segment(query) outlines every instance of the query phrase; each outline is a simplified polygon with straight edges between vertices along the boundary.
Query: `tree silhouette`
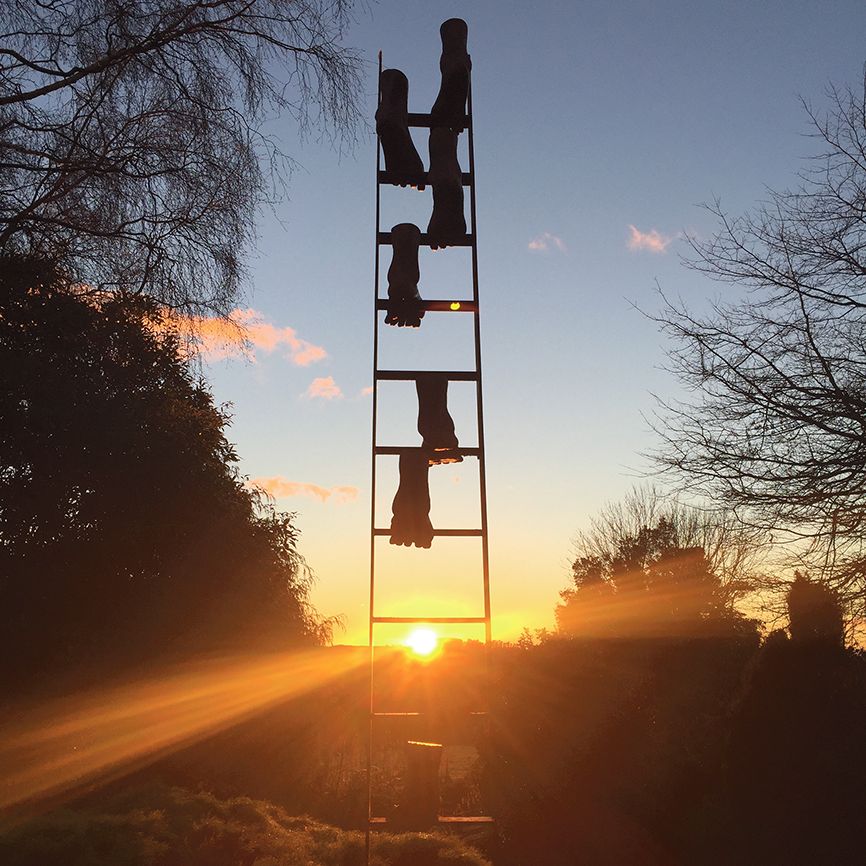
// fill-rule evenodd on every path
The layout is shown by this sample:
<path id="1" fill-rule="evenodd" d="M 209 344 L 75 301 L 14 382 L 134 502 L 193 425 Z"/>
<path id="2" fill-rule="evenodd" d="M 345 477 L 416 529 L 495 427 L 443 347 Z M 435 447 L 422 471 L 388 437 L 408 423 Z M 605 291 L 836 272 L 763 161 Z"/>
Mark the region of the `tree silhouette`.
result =
<path id="1" fill-rule="evenodd" d="M 107 289 L 146 293 L 185 312 L 226 314 L 234 305 L 243 273 L 243 255 L 253 236 L 255 210 L 278 192 L 274 184 L 292 164 L 261 126 L 269 112 L 293 118 L 302 132 L 312 125 L 342 136 L 353 134 L 359 85 L 359 58 L 338 44 L 350 2 L 319 3 L 302 0 L 112 0 L 46 0 L 36 3 L 5 3 L 0 14 L 0 252 L 45 256 L 62 265 L 71 279 Z"/>
<path id="2" fill-rule="evenodd" d="M 246 486 L 236 467 L 236 454 L 224 434 L 229 418 L 179 355 L 177 336 L 164 328 L 155 302 L 142 298 L 127 298 L 77 290 L 50 264 L 0 259 L 0 487 L 0 593 L 4 622 L 0 638 L 0 679 L 11 684 L 41 672 L 206 649 L 273 647 L 317 638 L 320 625 L 306 602 L 310 575 L 296 549 L 297 533 L 288 514 L 280 514 Z"/>
<path id="3" fill-rule="evenodd" d="M 844 643 L 844 626 L 842 609 L 837 595 L 827 586 L 810 581 L 806 576 L 797 572 L 786 596 L 791 639 L 797 642 L 823 643 L 832 646 L 841 647 Z"/>
<path id="4" fill-rule="evenodd" d="M 681 304 L 667 303 L 657 319 L 674 340 L 670 364 L 693 397 L 684 402 L 661 407 L 656 428 L 664 443 L 656 458 L 684 485 L 733 510 L 749 524 L 811 542 L 805 559 L 812 572 L 822 570 L 840 591 L 852 617 L 862 614 L 866 600 L 866 552 L 862 546 L 866 524 L 866 498 L 861 480 L 866 470 L 866 365 L 862 351 L 866 332 L 866 84 L 861 91 L 830 89 L 830 107 L 825 117 L 806 107 L 823 152 L 802 175 L 799 188 L 770 194 L 770 202 L 740 219 L 726 215 L 717 201 L 710 209 L 721 221 L 721 231 L 708 241 L 692 240 L 692 268 L 715 279 L 743 287 L 750 293 L 743 302 L 717 304 L 708 315 L 692 314 Z"/>
<path id="5" fill-rule="evenodd" d="M 832 591 L 798 574 L 788 593 L 790 637 L 782 630 L 771 633 L 749 667 L 741 695 L 732 707 L 725 774 L 721 780 L 726 796 L 726 819 L 716 856 L 719 863 L 763 864 L 768 863 L 804 864 L 856 862 L 863 858 L 862 828 L 866 799 L 861 781 L 866 755 L 862 733 L 866 718 L 866 685 L 862 655 L 842 647 L 842 613 Z"/>
<path id="6" fill-rule="evenodd" d="M 741 532 L 731 521 L 673 502 L 666 502 L 654 488 L 637 488 L 621 503 L 606 507 L 592 523 L 590 530 L 576 536 L 572 569 L 574 586 L 560 593 L 563 602 L 555 611 L 561 633 L 586 636 L 702 635 L 741 629 L 753 630 L 755 625 L 736 610 L 736 602 L 751 589 L 752 563 L 759 539 L 753 534 Z"/>

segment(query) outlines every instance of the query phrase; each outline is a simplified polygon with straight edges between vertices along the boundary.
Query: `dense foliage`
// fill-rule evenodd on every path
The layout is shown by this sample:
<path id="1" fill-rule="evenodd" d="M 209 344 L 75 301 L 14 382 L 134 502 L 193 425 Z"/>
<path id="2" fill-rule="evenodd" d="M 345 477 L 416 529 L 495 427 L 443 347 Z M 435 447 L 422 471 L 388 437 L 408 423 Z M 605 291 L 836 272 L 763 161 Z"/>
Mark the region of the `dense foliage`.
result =
<path id="1" fill-rule="evenodd" d="M 4 684 L 32 682 L 32 677 L 88 666 L 96 670 L 127 661 L 233 646 L 274 647 L 317 638 L 319 625 L 307 605 L 309 573 L 296 549 L 297 534 L 290 516 L 276 511 L 245 485 L 225 433 L 229 419 L 179 353 L 178 342 L 150 300 L 76 290 L 44 263 L 5 259 L 0 264 L 0 554 L 0 580 L 4 625 L 0 633 L 0 679 Z"/>

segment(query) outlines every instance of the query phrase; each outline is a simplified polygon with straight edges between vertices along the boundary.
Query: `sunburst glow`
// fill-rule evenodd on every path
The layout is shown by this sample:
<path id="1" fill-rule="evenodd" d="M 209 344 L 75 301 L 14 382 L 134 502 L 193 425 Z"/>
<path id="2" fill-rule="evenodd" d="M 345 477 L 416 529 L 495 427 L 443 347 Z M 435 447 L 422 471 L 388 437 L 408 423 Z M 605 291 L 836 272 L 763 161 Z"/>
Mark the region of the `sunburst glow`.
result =
<path id="1" fill-rule="evenodd" d="M 424 628 L 420 628 L 412 631 L 405 640 L 405 645 L 414 653 L 421 656 L 429 656 L 435 651 L 438 645 L 438 636 L 432 629 Z"/>

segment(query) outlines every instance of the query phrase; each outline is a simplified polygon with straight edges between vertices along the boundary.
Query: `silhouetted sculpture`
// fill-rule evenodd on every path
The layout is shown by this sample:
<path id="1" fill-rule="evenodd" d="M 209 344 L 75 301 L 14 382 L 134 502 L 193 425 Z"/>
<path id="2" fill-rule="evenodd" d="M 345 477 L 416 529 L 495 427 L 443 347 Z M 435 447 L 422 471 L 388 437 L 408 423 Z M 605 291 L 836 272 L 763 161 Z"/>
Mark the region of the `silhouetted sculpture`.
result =
<path id="1" fill-rule="evenodd" d="M 394 818 L 395 826 L 401 830 L 428 830 L 432 827 L 436 826 L 440 803 L 440 779 L 439 770 L 444 749 L 442 744 L 409 740 L 406 744 L 406 767 L 403 794 Z"/>
<path id="2" fill-rule="evenodd" d="M 412 451 L 401 455 L 399 461 L 399 470 L 400 478 L 398 490 L 393 500 L 390 543 L 396 545 L 415 546 L 423 548 L 431 548 L 433 529 L 429 517 L 430 502 L 428 482 L 428 464 L 427 455 L 421 451 Z"/>
<path id="3" fill-rule="evenodd" d="M 462 462 L 462 457 L 457 450 L 458 443 L 453 420 L 448 411 L 447 402 L 448 379 L 446 375 L 438 374 L 428 374 L 417 377 L 416 384 L 419 405 L 418 424 L 418 432 L 423 436 L 423 445 L 430 465 Z"/>
<path id="4" fill-rule="evenodd" d="M 421 299 L 417 289 L 420 276 L 418 257 L 421 235 L 420 229 L 414 224 L 404 223 L 393 226 L 391 230 L 392 248 L 392 260 L 388 272 L 388 293 L 389 301 L 385 318 L 385 324 L 401 326 L 419 327 L 424 314 Z"/>
<path id="5" fill-rule="evenodd" d="M 440 28 L 443 49 L 440 60 L 440 70 L 442 77 L 440 90 L 431 112 L 434 127 L 442 125 L 453 129 L 458 132 L 463 130 L 471 64 L 471 59 L 467 51 L 468 26 L 463 19 L 453 18 L 445 21 Z"/>
<path id="6" fill-rule="evenodd" d="M 423 164 L 411 137 L 408 126 L 408 80 L 402 71 L 395 69 L 387 69 L 382 72 L 380 82 L 380 103 L 376 113 L 376 129 L 382 145 L 386 170 L 402 177 L 411 177 L 423 174 Z M 405 187 L 409 181 L 399 183 Z M 424 189 L 424 185 L 419 185 L 419 189 Z"/>
<path id="7" fill-rule="evenodd" d="M 435 249 L 455 244 L 461 241 L 466 232 L 466 224 L 464 214 L 462 176 L 457 156 L 457 133 L 447 127 L 437 127 L 431 130 L 429 141 L 430 169 L 428 177 L 433 191 L 433 209 L 427 230 L 431 247 Z"/>

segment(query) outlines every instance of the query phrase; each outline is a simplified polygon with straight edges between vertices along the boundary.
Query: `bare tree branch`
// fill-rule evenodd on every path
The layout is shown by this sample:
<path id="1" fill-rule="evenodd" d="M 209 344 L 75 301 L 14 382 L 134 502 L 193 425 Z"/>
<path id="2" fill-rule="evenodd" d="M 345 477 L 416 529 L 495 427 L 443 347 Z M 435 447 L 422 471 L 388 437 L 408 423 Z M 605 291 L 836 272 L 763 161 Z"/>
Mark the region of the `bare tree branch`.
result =
<path id="1" fill-rule="evenodd" d="M 342 142 L 351 142 L 357 121 L 360 57 L 339 45 L 352 0 L 74 0 L 1 0 L 0 5 L 0 252 L 49 257 L 80 281 L 128 292 L 145 292 L 176 309 L 197 313 L 227 314 L 236 300 L 242 283 L 244 254 L 253 240 L 256 208 L 276 196 L 293 163 L 262 130 L 262 121 L 271 116 L 290 117 L 301 134 L 316 127 Z"/>
<path id="2" fill-rule="evenodd" d="M 690 238 L 693 255 L 686 265 L 715 279 L 746 287 L 748 294 L 743 302 L 715 305 L 710 314 L 699 316 L 662 296 L 663 310 L 653 317 L 672 339 L 668 365 L 691 395 L 683 401 L 658 405 L 654 426 L 663 443 L 654 455 L 661 469 L 677 478 L 681 486 L 709 496 L 755 527 L 810 543 L 804 557 L 808 566 L 843 588 L 850 611 L 862 611 L 866 590 L 866 412 L 866 83 L 861 91 L 830 89 L 830 112 L 824 117 L 805 105 L 823 152 L 801 175 L 797 189 L 770 193 L 769 201 L 754 212 L 735 219 L 725 214 L 717 201 L 708 207 L 720 220 L 720 231 L 708 241 Z"/>

